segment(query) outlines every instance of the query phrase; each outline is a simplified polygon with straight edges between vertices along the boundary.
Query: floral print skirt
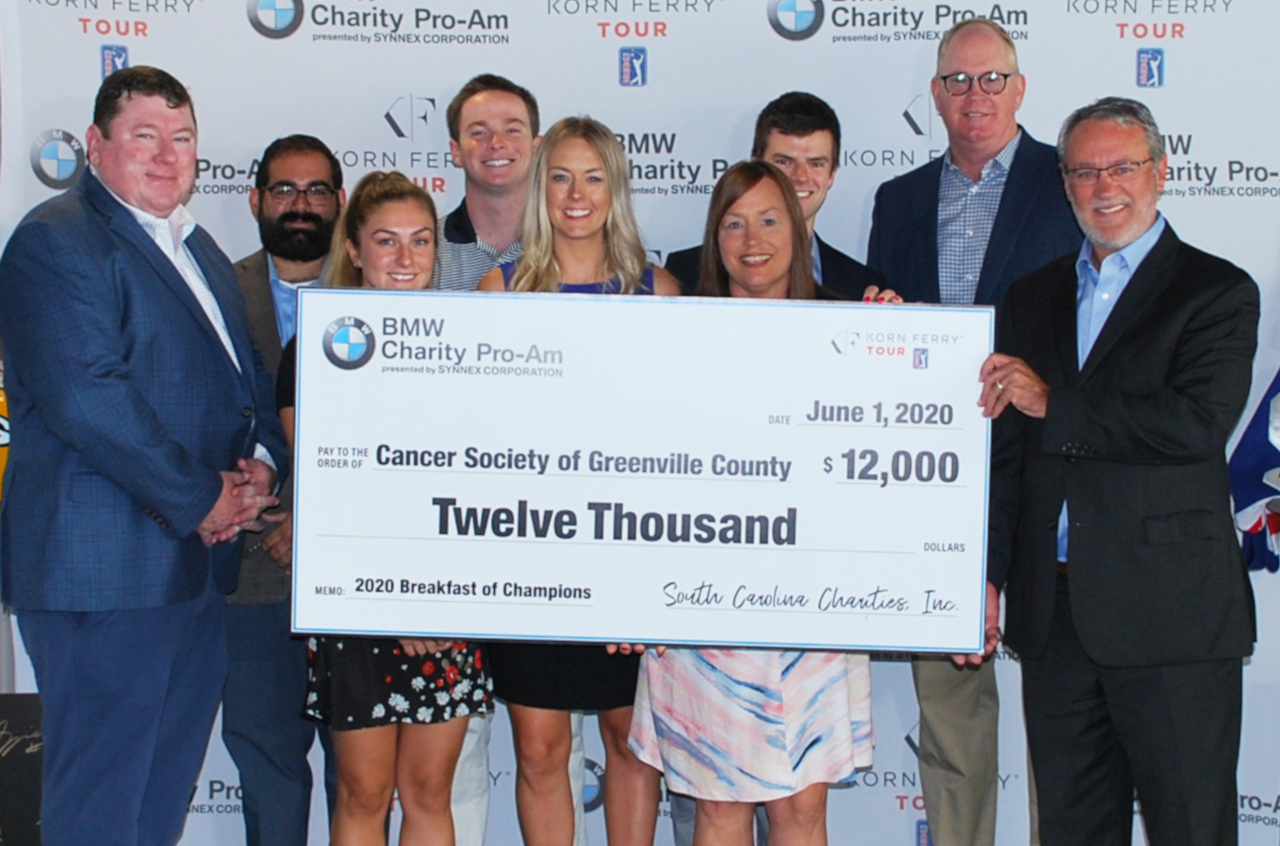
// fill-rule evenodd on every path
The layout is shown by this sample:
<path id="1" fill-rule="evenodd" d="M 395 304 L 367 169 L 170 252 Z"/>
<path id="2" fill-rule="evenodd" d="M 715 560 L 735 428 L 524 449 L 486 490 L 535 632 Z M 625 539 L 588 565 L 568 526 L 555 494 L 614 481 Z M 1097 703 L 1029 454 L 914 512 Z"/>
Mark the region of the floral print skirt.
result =
<path id="1" fill-rule="evenodd" d="M 309 681 L 304 715 L 337 730 L 361 729 L 393 724 L 434 723 L 491 711 L 492 683 L 486 670 L 486 657 L 479 643 L 459 642 L 437 653 L 410 657 L 395 639 L 352 637 L 313 637 L 308 644 Z"/>

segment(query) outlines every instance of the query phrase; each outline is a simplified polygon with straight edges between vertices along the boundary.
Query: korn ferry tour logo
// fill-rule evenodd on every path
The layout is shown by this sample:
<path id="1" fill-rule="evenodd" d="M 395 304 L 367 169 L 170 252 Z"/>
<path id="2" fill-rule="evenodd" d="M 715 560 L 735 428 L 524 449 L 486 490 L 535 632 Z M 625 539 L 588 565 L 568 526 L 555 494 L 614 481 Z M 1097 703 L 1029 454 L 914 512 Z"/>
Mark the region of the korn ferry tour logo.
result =
<path id="1" fill-rule="evenodd" d="M 369 362 L 373 356 L 376 343 L 376 337 L 371 327 L 363 321 L 354 317 L 342 317 L 329 324 L 324 333 L 323 346 L 327 358 L 337 367 L 348 370 L 360 368 Z"/>
<path id="2" fill-rule="evenodd" d="M 248 0 L 247 10 L 249 21 L 253 28 L 262 35 L 275 39 L 285 38 L 294 33 L 302 25 L 304 14 L 303 0 Z"/>

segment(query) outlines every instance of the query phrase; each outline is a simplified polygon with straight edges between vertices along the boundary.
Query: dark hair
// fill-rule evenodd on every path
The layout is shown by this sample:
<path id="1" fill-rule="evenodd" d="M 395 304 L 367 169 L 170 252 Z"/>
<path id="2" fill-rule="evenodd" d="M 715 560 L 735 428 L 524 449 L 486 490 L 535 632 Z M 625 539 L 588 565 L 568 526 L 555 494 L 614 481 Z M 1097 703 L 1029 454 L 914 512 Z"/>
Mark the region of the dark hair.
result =
<path id="1" fill-rule="evenodd" d="M 524 102 L 528 113 L 531 135 L 535 137 L 539 134 L 539 114 L 537 100 L 530 91 L 501 76 L 489 73 L 477 75 L 467 82 L 449 104 L 446 113 L 447 126 L 450 138 L 456 142 L 460 139 L 460 122 L 462 108 L 469 99 L 483 92 L 496 90 L 516 95 Z"/>
<path id="2" fill-rule="evenodd" d="M 322 285 L 326 287 L 354 288 L 362 285 L 362 273 L 352 262 L 344 244 L 348 240 L 359 246 L 359 231 L 374 213 L 385 204 L 396 202 L 414 202 L 427 212 L 438 235 L 438 217 L 434 202 L 428 193 L 400 172 L 371 171 L 359 180 L 346 205 L 336 226 L 330 251 L 330 259 Z"/>
<path id="3" fill-rule="evenodd" d="M 740 161 L 725 171 L 715 186 L 711 199 L 704 235 L 698 284 L 696 290 L 698 296 L 721 297 L 730 296 L 729 277 L 719 250 L 718 235 L 721 222 L 732 206 L 744 195 L 765 179 L 772 180 L 782 192 L 792 229 L 792 256 L 788 294 L 789 299 L 806 300 L 815 298 L 815 288 L 808 234 L 804 216 L 793 186 L 785 174 L 775 166 L 762 160 Z"/>
<path id="4" fill-rule="evenodd" d="M 104 138 L 109 138 L 110 124 L 122 109 L 122 101 L 134 97 L 157 96 L 162 97 L 169 108 L 176 109 L 185 106 L 191 109 L 193 123 L 195 118 L 194 109 L 189 93 L 183 84 L 164 70 L 148 66 L 137 66 L 122 69 L 111 74 L 104 80 L 96 95 L 93 116 L 93 122 L 98 128 Z"/>
<path id="5" fill-rule="evenodd" d="M 303 134 L 294 134 L 274 140 L 266 149 L 261 158 L 255 178 L 255 187 L 259 190 L 265 189 L 268 185 L 270 166 L 275 159 L 285 155 L 299 153 L 318 153 L 328 161 L 331 173 L 330 186 L 336 190 L 343 188 L 343 174 L 341 166 L 335 155 L 324 142 L 312 136 Z"/>
<path id="6" fill-rule="evenodd" d="M 753 159 L 761 159 L 764 155 L 770 132 L 775 130 L 784 135 L 804 137 L 823 130 L 830 132 L 833 140 L 832 165 L 833 172 L 838 168 L 841 138 L 840 124 L 834 111 L 825 101 L 810 93 L 794 91 L 782 95 L 766 105 L 757 118 L 751 155 Z"/>

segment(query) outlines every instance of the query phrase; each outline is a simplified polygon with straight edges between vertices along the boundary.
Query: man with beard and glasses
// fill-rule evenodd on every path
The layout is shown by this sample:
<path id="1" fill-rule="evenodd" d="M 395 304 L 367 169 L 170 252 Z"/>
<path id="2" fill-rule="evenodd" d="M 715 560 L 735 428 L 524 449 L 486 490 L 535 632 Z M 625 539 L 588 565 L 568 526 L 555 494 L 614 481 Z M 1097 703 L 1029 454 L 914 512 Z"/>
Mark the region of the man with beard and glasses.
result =
<path id="1" fill-rule="evenodd" d="M 318 730 L 326 752 L 326 792 L 331 809 L 337 791 L 326 729 L 300 715 L 307 688 L 306 642 L 292 636 L 290 618 L 291 514 L 272 530 L 245 543 L 238 590 L 228 597 L 227 631 L 229 670 L 223 698 L 222 731 L 224 742 L 240 772 L 247 845 L 252 846 L 307 846 L 313 776 L 307 757 Z M 327 257 L 335 225 L 345 200 L 340 163 L 323 141 L 307 135 L 292 135 L 274 141 L 263 154 L 248 204 L 258 224 L 263 249 L 234 264 L 247 307 L 252 335 L 271 374 L 277 373 L 282 347 L 295 335 L 297 289 L 318 283 Z M 277 494 L 282 505 L 292 502 L 291 480 Z"/>

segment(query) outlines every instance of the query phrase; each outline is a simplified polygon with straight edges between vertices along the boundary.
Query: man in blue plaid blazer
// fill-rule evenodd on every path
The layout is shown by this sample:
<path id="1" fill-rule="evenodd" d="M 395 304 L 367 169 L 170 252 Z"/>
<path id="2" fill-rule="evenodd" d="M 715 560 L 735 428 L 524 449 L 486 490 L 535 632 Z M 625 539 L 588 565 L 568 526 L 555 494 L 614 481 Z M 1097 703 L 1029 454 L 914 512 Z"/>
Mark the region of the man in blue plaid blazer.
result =
<path id="1" fill-rule="evenodd" d="M 45 844 L 173 844 L 180 835 L 226 675 L 223 595 L 237 584 L 240 529 L 254 527 L 288 461 L 265 370 L 253 345 L 232 264 L 182 204 L 193 188 L 197 132 L 189 95 L 178 80 L 152 67 L 118 71 L 104 80 L 86 138 L 91 167 L 68 192 L 33 209 L 16 229 L 0 260 L 0 312 L 12 433 L 0 526 L 0 584 L 5 602 L 14 607 L 41 695 L 45 739 L 41 835 Z"/>

